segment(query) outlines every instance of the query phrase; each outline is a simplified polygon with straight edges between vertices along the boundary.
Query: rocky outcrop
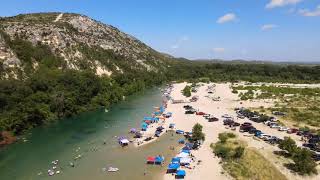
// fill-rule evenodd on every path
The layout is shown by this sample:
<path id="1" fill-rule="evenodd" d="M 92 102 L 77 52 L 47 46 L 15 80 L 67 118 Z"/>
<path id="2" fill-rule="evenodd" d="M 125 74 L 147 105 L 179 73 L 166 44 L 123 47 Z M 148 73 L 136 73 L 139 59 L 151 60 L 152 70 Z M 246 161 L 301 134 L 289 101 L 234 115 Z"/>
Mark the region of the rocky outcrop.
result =
<path id="1" fill-rule="evenodd" d="M 158 71 L 167 67 L 164 60 L 169 58 L 152 49 L 140 41 L 133 37 L 120 31 L 116 28 L 94 20 L 86 16 L 76 14 L 46 13 L 33 14 L 19 15 L 14 17 L 0 18 L 1 30 L 8 35 L 12 39 L 19 38 L 31 42 L 33 45 L 42 44 L 49 46 L 52 52 L 64 60 L 67 68 L 81 70 L 80 61 L 87 61 L 90 67 L 97 72 L 97 75 L 111 75 L 115 71 L 119 73 L 124 71 L 123 63 L 118 62 L 111 58 L 102 56 L 104 54 L 112 54 L 131 64 L 130 68 L 151 71 Z M 0 36 L 0 58 L 3 68 L 18 68 L 23 64 L 11 50 L 7 46 L 4 40 Z M 100 56 L 90 56 L 99 51 Z M 88 54 L 88 48 L 90 51 Z"/>

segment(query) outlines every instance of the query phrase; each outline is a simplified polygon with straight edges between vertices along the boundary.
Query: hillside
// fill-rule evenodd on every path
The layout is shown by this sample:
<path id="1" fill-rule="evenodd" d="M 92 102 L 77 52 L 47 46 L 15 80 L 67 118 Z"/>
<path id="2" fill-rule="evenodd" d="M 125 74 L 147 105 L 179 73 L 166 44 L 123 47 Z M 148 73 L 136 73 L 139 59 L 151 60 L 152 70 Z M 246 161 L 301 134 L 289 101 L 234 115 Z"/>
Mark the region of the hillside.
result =
<path id="1" fill-rule="evenodd" d="M 47 48 L 62 61 L 54 63 L 57 68 L 81 70 L 86 69 L 94 70 L 97 75 L 109 75 L 119 74 L 128 71 L 149 71 L 160 72 L 166 68 L 169 57 L 157 52 L 135 38 L 118 30 L 117 28 L 94 20 L 82 15 L 65 13 L 39 13 L 37 14 L 27 14 L 4 18 L 0 19 L 1 28 L 0 43 L 0 64 L 4 71 L 3 77 L 7 78 L 11 77 L 22 78 L 29 75 L 26 73 L 35 71 L 41 64 L 49 63 L 33 57 L 29 58 L 26 54 L 20 51 L 26 50 L 27 46 Z"/>
<path id="2" fill-rule="evenodd" d="M 108 106 L 121 100 L 125 97 L 148 87 L 160 84 L 167 80 L 166 73 L 170 65 L 176 63 L 172 57 L 158 52 L 131 36 L 120 31 L 116 28 L 94 20 L 82 15 L 66 13 L 38 13 L 14 16 L 0 19 L 0 131 L 11 131 L 15 134 L 19 134 L 30 128 L 62 118 L 69 117 L 82 112 Z"/>

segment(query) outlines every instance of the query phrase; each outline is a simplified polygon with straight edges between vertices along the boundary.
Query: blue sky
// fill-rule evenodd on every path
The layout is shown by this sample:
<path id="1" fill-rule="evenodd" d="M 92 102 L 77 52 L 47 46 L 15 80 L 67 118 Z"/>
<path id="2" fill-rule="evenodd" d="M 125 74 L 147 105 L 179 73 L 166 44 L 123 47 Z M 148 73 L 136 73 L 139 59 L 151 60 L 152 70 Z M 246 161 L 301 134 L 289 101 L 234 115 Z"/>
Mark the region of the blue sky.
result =
<path id="1" fill-rule="evenodd" d="M 117 27 L 123 31 L 136 37 L 157 50 L 179 57 L 184 57 L 193 59 L 206 58 L 237 59 L 262 60 L 285 61 L 315 61 L 320 62 L 320 0 L 112 0 L 11 0 L 7 1 L 2 0 L 0 8 L 0 16 L 11 16 L 22 13 L 43 12 L 68 12 L 81 13 L 103 22 Z"/>

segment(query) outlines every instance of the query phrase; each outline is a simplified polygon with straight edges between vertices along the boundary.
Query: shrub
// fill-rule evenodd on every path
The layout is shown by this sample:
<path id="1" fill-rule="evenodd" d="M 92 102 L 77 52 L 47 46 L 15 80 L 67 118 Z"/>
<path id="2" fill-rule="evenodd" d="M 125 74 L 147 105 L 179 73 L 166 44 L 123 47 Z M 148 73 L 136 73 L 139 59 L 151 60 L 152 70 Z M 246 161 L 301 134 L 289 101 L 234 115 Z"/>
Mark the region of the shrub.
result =
<path id="1" fill-rule="evenodd" d="M 220 133 L 218 137 L 221 143 L 226 143 L 226 141 L 230 138 L 234 138 L 237 136 L 235 134 L 231 133 Z"/>
<path id="2" fill-rule="evenodd" d="M 191 87 L 190 86 L 186 86 L 183 90 L 183 92 L 182 92 L 184 96 L 189 97 L 191 96 Z"/>
<path id="3" fill-rule="evenodd" d="M 194 125 L 192 131 L 192 140 L 196 141 L 200 140 L 204 141 L 205 139 L 205 135 L 202 131 L 202 127 L 203 128 L 201 124 L 198 123 Z"/>
<path id="4" fill-rule="evenodd" d="M 289 137 L 285 137 L 284 140 L 279 143 L 279 148 L 283 150 L 287 151 L 290 156 L 293 156 L 297 150 L 297 147 L 295 141 Z"/>
<path id="5" fill-rule="evenodd" d="M 235 148 L 233 158 L 237 159 L 241 158 L 244 153 L 244 149 L 245 151 L 244 147 L 238 146 L 240 147 Z"/>
<path id="6" fill-rule="evenodd" d="M 293 170 L 301 174 L 306 174 L 317 173 L 316 167 L 317 165 L 312 158 L 312 155 L 310 151 L 306 149 L 301 149 L 299 148 L 296 152 L 294 156 L 293 155 L 293 160 L 295 164 L 292 167 Z"/>

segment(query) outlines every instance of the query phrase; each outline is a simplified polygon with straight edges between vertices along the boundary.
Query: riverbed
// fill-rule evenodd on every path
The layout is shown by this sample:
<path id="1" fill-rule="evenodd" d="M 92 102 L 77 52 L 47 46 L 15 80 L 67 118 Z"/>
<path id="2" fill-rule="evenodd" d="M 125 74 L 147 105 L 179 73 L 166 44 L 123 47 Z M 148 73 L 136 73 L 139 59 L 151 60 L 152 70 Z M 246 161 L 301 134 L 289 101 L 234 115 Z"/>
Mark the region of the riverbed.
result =
<path id="1" fill-rule="evenodd" d="M 146 165 L 146 156 L 165 155 L 166 163 L 177 153 L 169 148 L 171 146 L 178 146 L 177 139 L 182 138 L 174 133 L 169 132 L 162 136 L 154 142 L 137 148 L 132 145 L 128 147 L 123 148 L 118 145 L 116 136 L 125 135 L 131 137 L 128 133 L 129 129 L 135 127 L 139 128 L 143 117 L 152 113 L 154 106 L 160 106 L 162 98 L 159 88 L 154 88 L 128 98 L 127 100 L 115 105 L 107 112 L 103 110 L 85 113 L 73 118 L 61 120 L 51 124 L 36 128 L 27 133 L 25 139 L 0 150 L 0 174 L 1 180 L 20 180 L 50 179 L 69 180 L 92 179 L 96 180 L 105 179 L 115 179 L 119 180 L 124 179 L 156 179 L 161 178 L 165 170 L 166 166 Z M 47 174 L 47 170 L 53 167 L 52 160 L 59 160 L 57 168 L 61 173 L 50 177 Z M 102 171 L 104 167 L 108 168 L 110 166 L 120 168 L 119 172 L 110 173 Z M 74 167 L 70 167 L 70 163 L 74 163 Z"/>

